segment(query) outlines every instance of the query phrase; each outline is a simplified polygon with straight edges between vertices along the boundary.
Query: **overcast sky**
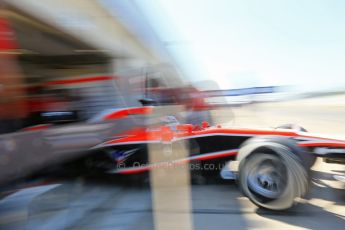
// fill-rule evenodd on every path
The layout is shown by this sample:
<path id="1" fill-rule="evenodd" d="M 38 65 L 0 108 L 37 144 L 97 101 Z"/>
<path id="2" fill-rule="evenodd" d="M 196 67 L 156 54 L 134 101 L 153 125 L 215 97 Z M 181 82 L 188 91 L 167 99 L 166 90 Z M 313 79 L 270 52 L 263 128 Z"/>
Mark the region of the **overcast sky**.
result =
<path id="1" fill-rule="evenodd" d="M 297 85 L 305 89 L 324 89 L 345 86 L 345 1 L 341 0 L 211 0 L 133 0 L 147 16 L 159 36 L 183 70 L 193 79 L 215 79 L 222 88 L 234 88 L 269 85 Z"/>

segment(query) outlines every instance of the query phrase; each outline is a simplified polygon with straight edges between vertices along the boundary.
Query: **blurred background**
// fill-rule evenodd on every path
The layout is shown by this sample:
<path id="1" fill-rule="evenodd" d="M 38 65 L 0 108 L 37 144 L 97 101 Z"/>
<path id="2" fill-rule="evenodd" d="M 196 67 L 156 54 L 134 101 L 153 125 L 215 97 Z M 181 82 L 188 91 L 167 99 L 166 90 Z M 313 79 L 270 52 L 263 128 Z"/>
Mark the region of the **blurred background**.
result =
<path id="1" fill-rule="evenodd" d="M 181 116 L 187 123 L 198 124 L 205 120 L 214 125 L 269 128 L 288 123 L 299 124 L 311 132 L 344 136 L 345 90 L 344 64 L 345 58 L 345 2 L 340 0 L 324 1 L 283 1 L 181 0 L 0 0 L 0 138 L 2 152 L 21 146 L 26 153 L 19 151 L 10 158 L 4 154 L 0 158 L 3 185 L 2 191 L 15 190 L 23 184 L 31 184 L 32 180 L 13 181 L 28 175 L 50 162 L 66 160 L 67 156 L 46 146 L 33 147 L 27 144 L 47 136 L 24 136 L 27 131 L 39 130 L 51 125 L 84 124 L 105 110 L 153 105 L 158 106 L 181 105 L 185 108 Z M 66 205 L 75 202 L 80 194 L 93 197 L 98 193 L 103 197 L 90 208 L 83 197 L 79 202 L 84 205 L 78 215 L 69 220 L 65 212 L 46 213 L 41 210 L 40 214 L 49 216 L 49 221 L 44 222 L 41 216 L 32 221 L 27 215 L 16 210 L 21 203 L 20 210 L 30 210 L 24 204 L 14 200 L 14 206 L 3 206 L 0 213 L 0 226 L 22 229 L 28 226 L 47 228 L 79 228 L 90 227 L 135 229 L 142 220 L 144 228 L 153 228 L 150 202 L 151 193 L 143 188 L 126 190 L 120 186 L 108 190 L 109 184 L 83 186 L 85 178 L 79 177 L 68 182 L 58 182 L 62 191 L 51 192 Z M 313 221 L 305 223 L 309 217 L 294 213 L 298 216 L 295 224 L 286 217 L 266 217 L 253 211 L 253 207 L 243 199 L 242 195 L 231 185 L 229 191 L 222 185 L 213 185 L 207 188 L 197 186 L 193 201 L 200 211 L 192 221 L 183 222 L 186 229 L 192 228 L 228 227 L 235 218 L 236 229 L 245 228 L 284 227 L 317 228 L 317 215 L 325 215 L 327 220 L 321 227 L 339 226 L 340 220 L 333 220 L 333 214 L 344 220 L 344 200 L 331 192 L 316 192 L 318 202 L 310 203 Z M 133 209 L 139 204 L 138 212 L 133 211 L 124 219 L 117 217 L 112 222 L 109 213 L 89 213 L 121 191 L 127 191 L 118 205 L 123 208 L 126 201 L 134 199 Z M 97 131 L 81 131 L 96 135 L 86 144 L 90 146 L 98 141 L 101 135 Z M 70 138 L 62 128 L 58 137 L 59 141 Z M 74 144 L 63 148 L 85 148 L 85 144 Z M 222 204 L 224 199 L 233 201 L 224 210 Z M 62 199 L 69 193 L 73 193 L 71 202 Z M 43 197 L 38 203 L 51 202 L 51 198 Z M 209 202 L 201 201 L 203 196 L 214 197 Z M 90 215 L 103 221 L 85 220 Z M 335 185 L 343 195 L 342 186 Z M 124 213 L 120 209 L 114 211 L 119 215 Z M 52 186 L 40 194 L 57 187 Z M 55 225 L 60 219 L 66 222 Z M 323 186 L 329 187 L 331 183 L 326 182 Z M 225 213 L 231 217 L 225 218 Z"/>

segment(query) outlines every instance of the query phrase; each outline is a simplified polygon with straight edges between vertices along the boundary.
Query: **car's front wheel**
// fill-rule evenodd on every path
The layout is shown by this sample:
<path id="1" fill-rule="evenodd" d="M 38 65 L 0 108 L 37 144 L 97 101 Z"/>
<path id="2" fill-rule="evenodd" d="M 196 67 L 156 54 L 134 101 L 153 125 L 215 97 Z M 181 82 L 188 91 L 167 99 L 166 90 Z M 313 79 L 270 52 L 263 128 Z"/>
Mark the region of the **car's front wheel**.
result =
<path id="1" fill-rule="evenodd" d="M 307 170 L 303 165 L 292 149 L 287 146 L 279 143 L 270 142 L 264 143 L 253 142 L 243 147 L 242 151 L 249 151 L 244 158 L 240 161 L 238 182 L 245 195 L 257 206 L 273 210 L 283 210 L 289 208 L 294 204 L 296 199 L 304 196 L 307 191 L 308 185 L 308 175 Z"/>

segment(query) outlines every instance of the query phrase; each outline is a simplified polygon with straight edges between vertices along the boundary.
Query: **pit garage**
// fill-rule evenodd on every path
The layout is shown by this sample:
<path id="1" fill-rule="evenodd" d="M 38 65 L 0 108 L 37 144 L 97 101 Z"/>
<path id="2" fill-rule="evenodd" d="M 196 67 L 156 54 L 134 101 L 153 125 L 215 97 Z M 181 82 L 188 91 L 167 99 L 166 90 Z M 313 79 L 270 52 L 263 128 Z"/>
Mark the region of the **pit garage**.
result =
<path id="1" fill-rule="evenodd" d="M 14 51 L 25 88 L 26 97 L 28 101 L 28 112 L 32 114 L 45 110 L 61 110 L 78 111 L 78 116 L 72 119 L 83 120 L 106 108 L 123 106 L 119 93 L 116 86 L 116 77 L 112 75 L 113 71 L 111 63 L 112 57 L 102 50 L 99 50 L 56 28 L 40 20 L 17 9 L 8 7 L 5 12 L 5 17 L 9 25 L 8 30 L 14 34 L 13 41 L 15 45 Z M 48 109 L 46 104 L 50 104 Z"/>

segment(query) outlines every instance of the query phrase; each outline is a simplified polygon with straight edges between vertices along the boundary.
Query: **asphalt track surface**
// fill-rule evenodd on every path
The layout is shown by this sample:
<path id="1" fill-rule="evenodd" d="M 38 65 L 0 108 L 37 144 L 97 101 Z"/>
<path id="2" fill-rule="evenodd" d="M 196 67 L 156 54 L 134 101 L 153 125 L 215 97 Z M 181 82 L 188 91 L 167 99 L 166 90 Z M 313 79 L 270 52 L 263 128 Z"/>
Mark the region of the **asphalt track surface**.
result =
<path id="1" fill-rule="evenodd" d="M 152 203 L 152 195 L 149 183 L 141 185 L 130 185 L 103 178 L 80 178 L 57 179 L 46 184 L 19 190 L 3 198 L 0 202 L 0 229 L 154 229 L 154 215 Z M 191 192 L 191 206 L 188 212 L 193 229 L 214 229 L 218 228 L 237 229 L 265 229 L 269 228 L 298 229 L 342 229 L 345 223 L 345 193 L 344 184 L 334 180 L 332 175 L 344 173 L 343 167 L 318 161 L 312 172 L 313 174 L 310 193 L 307 198 L 290 210 L 279 212 L 273 212 L 257 208 L 246 198 L 242 195 L 235 182 L 213 182 L 203 185 L 194 185 L 187 187 Z M 183 187 L 177 186 L 172 188 L 162 188 L 164 192 L 176 194 L 173 202 L 181 202 L 179 191 L 187 188 Z M 184 210 L 167 210 L 160 210 L 171 217 L 170 221 L 175 222 L 173 217 L 176 213 L 185 214 Z M 181 229 L 185 228 L 178 223 L 172 223 Z"/>

